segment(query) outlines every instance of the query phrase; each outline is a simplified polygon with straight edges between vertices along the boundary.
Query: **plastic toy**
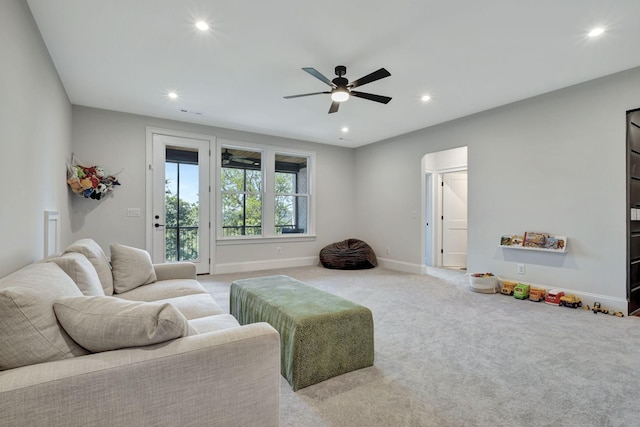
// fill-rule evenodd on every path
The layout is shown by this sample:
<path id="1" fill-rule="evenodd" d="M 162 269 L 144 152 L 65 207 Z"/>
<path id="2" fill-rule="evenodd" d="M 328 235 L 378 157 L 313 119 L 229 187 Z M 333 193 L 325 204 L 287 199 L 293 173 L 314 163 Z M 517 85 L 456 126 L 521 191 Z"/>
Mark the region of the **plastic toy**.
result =
<path id="1" fill-rule="evenodd" d="M 536 302 L 537 302 L 541 301 L 545 299 L 546 291 L 545 289 L 541 288 L 533 287 L 533 285 L 530 289 L 529 296 L 529 300 Z"/>
<path id="2" fill-rule="evenodd" d="M 567 294 L 569 295 L 562 296 L 560 299 L 559 306 L 571 307 L 572 308 L 577 308 L 582 306 L 582 303 L 580 299 L 576 295 L 572 294 Z"/>
<path id="3" fill-rule="evenodd" d="M 609 310 L 601 307 L 601 303 L 599 302 L 594 302 L 594 306 L 593 306 L 592 310 L 594 314 L 600 313 L 607 314 L 609 313 Z"/>
<path id="4" fill-rule="evenodd" d="M 514 294 L 514 289 L 517 283 L 508 281 L 503 281 L 502 283 L 502 287 L 500 292 L 505 295 L 509 295 L 509 296 Z"/>
<path id="5" fill-rule="evenodd" d="M 518 283 L 514 288 L 514 298 L 523 300 L 528 298 L 529 296 L 530 285 L 521 283 Z"/>
<path id="6" fill-rule="evenodd" d="M 545 299 L 545 303 L 553 305 L 559 305 L 561 296 L 564 296 L 564 292 L 556 289 L 552 289 L 546 294 Z"/>

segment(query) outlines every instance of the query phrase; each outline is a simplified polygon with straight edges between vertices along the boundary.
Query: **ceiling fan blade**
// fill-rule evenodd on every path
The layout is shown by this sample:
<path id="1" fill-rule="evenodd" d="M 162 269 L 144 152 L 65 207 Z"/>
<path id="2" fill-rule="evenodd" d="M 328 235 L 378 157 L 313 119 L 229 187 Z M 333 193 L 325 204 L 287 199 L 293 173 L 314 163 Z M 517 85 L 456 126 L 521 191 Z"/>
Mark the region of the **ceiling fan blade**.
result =
<path id="1" fill-rule="evenodd" d="M 328 112 L 329 114 L 337 112 L 339 108 L 340 104 L 340 102 L 333 101 Z"/>
<path id="2" fill-rule="evenodd" d="M 356 91 L 351 91 L 350 94 L 354 96 L 381 103 L 387 104 L 392 98 L 390 97 L 379 95 L 367 93 Z"/>
<path id="3" fill-rule="evenodd" d="M 235 162 L 247 164 L 254 164 L 255 162 L 254 160 L 250 160 L 250 159 L 234 157 L 232 160 Z"/>
<path id="4" fill-rule="evenodd" d="M 285 99 L 288 99 L 302 97 L 314 95 L 323 94 L 327 94 L 331 93 L 328 91 L 324 91 L 326 92 L 320 92 L 310 93 L 295 95 L 288 96 L 284 96 Z"/>
<path id="5" fill-rule="evenodd" d="M 358 79 L 350 83 L 347 87 L 353 88 L 387 77 L 391 75 L 385 68 L 380 68 L 380 69 Z"/>
<path id="6" fill-rule="evenodd" d="M 309 67 L 305 67 L 301 69 L 303 70 L 330 86 L 335 88 L 336 87 L 332 82 L 331 80 L 330 80 L 318 71 L 316 69 Z"/>

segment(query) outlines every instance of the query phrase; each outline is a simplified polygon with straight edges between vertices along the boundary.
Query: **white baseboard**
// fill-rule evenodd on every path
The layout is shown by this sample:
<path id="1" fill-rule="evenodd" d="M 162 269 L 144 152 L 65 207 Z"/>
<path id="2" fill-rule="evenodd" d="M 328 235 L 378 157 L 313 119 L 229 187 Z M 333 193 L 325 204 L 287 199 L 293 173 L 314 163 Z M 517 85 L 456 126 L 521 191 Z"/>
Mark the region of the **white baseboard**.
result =
<path id="1" fill-rule="evenodd" d="M 312 256 L 310 257 L 295 258 L 272 260 L 267 260 L 248 262 L 217 264 L 213 266 L 214 270 L 211 274 L 223 274 L 277 269 L 284 268 L 310 266 L 315 266 L 319 264 L 319 260 L 318 256 Z"/>
<path id="2" fill-rule="evenodd" d="M 394 260 L 379 257 L 377 258 L 379 266 L 393 270 L 400 271 L 413 274 L 424 274 L 426 271 L 423 265 L 415 264 Z"/>

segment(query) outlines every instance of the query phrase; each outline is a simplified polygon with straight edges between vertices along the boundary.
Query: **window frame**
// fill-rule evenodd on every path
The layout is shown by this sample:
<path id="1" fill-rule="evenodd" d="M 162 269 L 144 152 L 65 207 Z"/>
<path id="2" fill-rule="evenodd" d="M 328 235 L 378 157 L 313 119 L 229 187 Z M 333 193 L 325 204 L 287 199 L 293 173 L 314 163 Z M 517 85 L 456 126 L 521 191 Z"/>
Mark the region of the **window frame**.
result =
<path id="1" fill-rule="evenodd" d="M 261 144 L 222 139 L 218 139 L 216 146 L 216 174 L 216 207 L 216 242 L 223 244 L 237 244 L 275 241 L 290 241 L 311 240 L 315 239 L 315 152 L 294 149 L 286 147 L 279 147 Z M 261 152 L 262 156 L 261 168 L 262 174 L 262 235 L 223 236 L 222 198 L 222 159 L 220 153 L 225 149 L 244 150 Z M 276 155 L 282 155 L 298 157 L 303 157 L 307 159 L 307 193 L 299 195 L 307 196 L 308 226 L 305 233 L 292 233 L 276 234 L 275 217 L 275 161 Z"/>

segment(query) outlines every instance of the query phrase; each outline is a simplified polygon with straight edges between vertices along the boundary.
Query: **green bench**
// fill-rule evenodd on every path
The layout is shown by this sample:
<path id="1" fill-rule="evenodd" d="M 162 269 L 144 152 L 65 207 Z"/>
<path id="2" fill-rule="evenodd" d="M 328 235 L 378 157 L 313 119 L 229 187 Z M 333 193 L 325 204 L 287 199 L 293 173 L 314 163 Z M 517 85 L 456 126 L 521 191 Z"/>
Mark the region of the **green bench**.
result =
<path id="1" fill-rule="evenodd" d="M 367 308 L 342 298 L 317 289 L 287 276 L 279 275 L 238 280 L 232 282 L 230 290 L 230 312 L 242 325 L 258 322 L 267 322 L 279 331 L 281 347 L 281 373 L 287 380 L 294 391 L 351 371 L 373 365 L 374 355 L 373 321 L 371 311 Z"/>

